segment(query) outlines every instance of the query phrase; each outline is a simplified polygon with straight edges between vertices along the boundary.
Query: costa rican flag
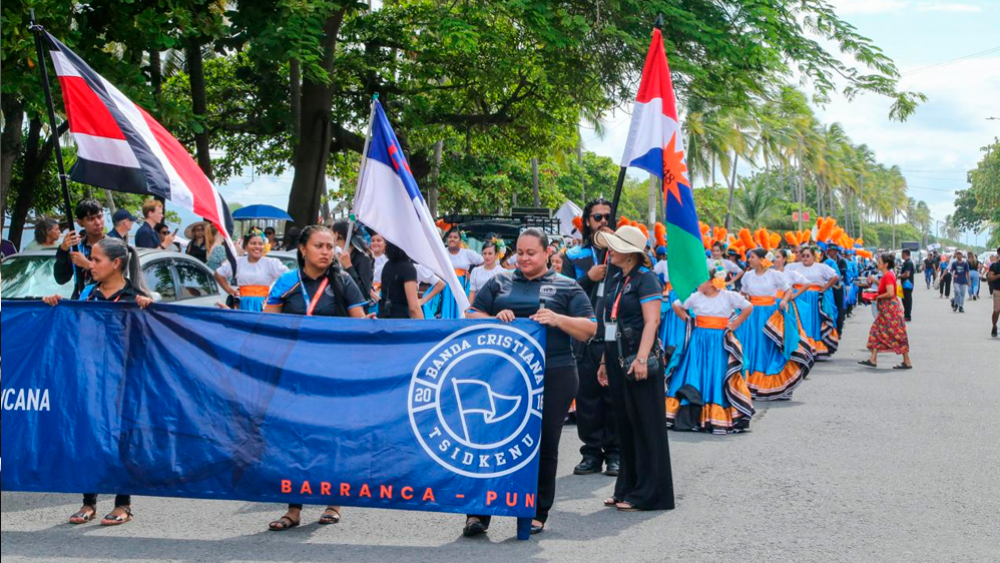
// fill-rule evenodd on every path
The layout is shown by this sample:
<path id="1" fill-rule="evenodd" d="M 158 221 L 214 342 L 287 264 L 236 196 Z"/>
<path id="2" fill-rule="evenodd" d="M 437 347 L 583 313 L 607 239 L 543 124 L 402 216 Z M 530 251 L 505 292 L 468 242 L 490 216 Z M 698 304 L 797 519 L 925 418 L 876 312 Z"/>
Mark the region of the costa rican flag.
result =
<path id="1" fill-rule="evenodd" d="M 429 209 L 417 185 L 401 147 L 380 103 L 376 99 L 374 103 L 368 148 L 360 182 L 354 203 L 354 214 L 357 220 L 380 234 L 387 240 L 406 252 L 413 261 L 429 269 L 448 284 L 458 303 L 458 310 L 464 313 L 469 309 L 468 297 L 457 276 Z"/>
<path id="2" fill-rule="evenodd" d="M 673 86 L 660 28 L 654 30 L 633 112 L 631 127 L 621 166 L 640 168 L 661 179 L 663 184 L 669 258 L 668 266 L 670 280 L 678 297 L 684 300 L 702 283 L 709 279 L 697 212 L 687 168 L 681 128 L 679 123 Z"/>
<path id="3" fill-rule="evenodd" d="M 209 221 L 224 235 L 231 249 L 232 220 L 225 203 L 215 187 L 183 146 L 159 123 L 53 36 L 46 33 L 47 42 L 62 91 L 69 128 L 78 149 L 77 160 L 70 173 L 70 180 L 115 191 L 160 197 Z"/>

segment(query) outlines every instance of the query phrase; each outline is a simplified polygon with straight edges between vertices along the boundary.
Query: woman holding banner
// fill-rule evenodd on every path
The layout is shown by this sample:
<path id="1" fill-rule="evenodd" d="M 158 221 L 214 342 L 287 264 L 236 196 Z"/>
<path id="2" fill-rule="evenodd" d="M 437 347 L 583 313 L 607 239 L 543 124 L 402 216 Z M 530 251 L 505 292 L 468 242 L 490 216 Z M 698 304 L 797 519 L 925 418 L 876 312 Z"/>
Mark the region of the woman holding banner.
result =
<path id="1" fill-rule="evenodd" d="M 546 366 L 544 387 L 545 399 L 541 438 L 537 513 L 531 532 L 537 534 L 543 532 L 554 502 L 559 445 L 565 420 L 576 394 L 579 383 L 575 359 L 570 340 L 585 342 L 596 336 L 597 325 L 589 298 L 575 282 L 549 269 L 549 237 L 538 229 L 527 229 L 521 234 L 517 244 L 518 270 L 511 275 L 495 276 L 479 291 L 468 315 L 469 319 L 495 319 L 507 324 L 519 318 L 529 318 L 547 327 Z M 487 533 L 491 522 L 490 516 L 468 516 L 464 533 L 467 538 Z"/>
<path id="2" fill-rule="evenodd" d="M 90 274 L 95 283 L 84 288 L 78 300 L 88 302 L 133 302 L 143 309 L 153 303 L 141 272 L 139 258 L 135 249 L 128 246 L 123 240 L 114 238 L 105 238 L 94 245 L 90 257 L 91 268 Z M 115 509 L 101 520 L 101 526 L 118 526 L 132 521 L 131 496 L 118 494 L 115 499 Z M 85 494 L 82 509 L 69 518 L 70 523 L 76 525 L 87 524 L 96 518 L 98 494 Z M 58 294 L 42 299 L 47 305 L 56 306 L 62 298 Z"/>
<path id="3" fill-rule="evenodd" d="M 368 301 L 351 277 L 341 269 L 335 258 L 336 239 L 332 230 L 322 226 L 310 226 L 303 231 L 299 239 L 298 258 L 299 270 L 285 274 L 272 286 L 264 312 L 309 316 L 364 318 Z M 300 526 L 302 505 L 291 504 L 285 516 L 270 524 L 269 529 L 278 532 L 285 531 Z M 340 507 L 330 506 L 325 511 L 319 522 L 322 525 L 338 524 L 341 519 Z"/>
<path id="4" fill-rule="evenodd" d="M 674 509 L 674 496 L 672 474 L 667 432 L 664 393 L 665 358 L 658 337 L 663 289 L 656 274 L 650 270 L 652 260 L 645 254 L 646 236 L 637 227 L 623 226 L 614 234 L 599 232 L 595 235 L 595 247 L 609 250 L 609 258 L 616 271 L 609 283 L 603 318 L 605 329 L 606 352 L 598 371 L 598 381 L 604 387 L 610 387 L 618 437 L 621 444 L 621 465 L 613 497 L 605 502 L 605 506 L 624 512 Z"/>

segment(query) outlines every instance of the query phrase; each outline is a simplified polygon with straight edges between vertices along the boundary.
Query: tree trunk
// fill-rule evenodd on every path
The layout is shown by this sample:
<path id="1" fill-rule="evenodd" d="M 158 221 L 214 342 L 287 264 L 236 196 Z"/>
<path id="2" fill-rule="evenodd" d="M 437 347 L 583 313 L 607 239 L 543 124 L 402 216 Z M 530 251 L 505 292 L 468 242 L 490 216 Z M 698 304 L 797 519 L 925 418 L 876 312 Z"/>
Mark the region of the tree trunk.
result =
<path id="1" fill-rule="evenodd" d="M 431 178 L 429 194 L 429 206 L 432 217 L 437 218 L 438 214 L 440 187 L 439 181 L 440 177 L 440 170 L 443 154 L 443 140 L 438 140 L 434 146 L 433 164 L 431 171 Z"/>
<path id="2" fill-rule="evenodd" d="M 150 82 L 154 93 L 154 96 L 159 103 L 162 93 L 162 68 L 161 53 L 157 48 L 149 51 Z"/>
<path id="3" fill-rule="evenodd" d="M 731 230 L 732 226 L 732 210 L 735 202 L 734 200 L 738 166 L 739 162 L 739 154 L 735 153 L 733 163 L 732 178 L 727 178 L 729 193 L 727 212 L 725 222 L 725 226 L 727 230 Z"/>
<path id="4" fill-rule="evenodd" d="M 301 75 L 300 62 L 296 59 L 291 59 L 289 65 L 290 95 L 291 97 L 290 104 L 292 116 L 292 122 L 293 142 L 298 141 L 301 129 Z"/>
<path id="5" fill-rule="evenodd" d="M 539 178 L 539 165 L 538 158 L 536 157 L 531 159 L 533 182 L 533 204 L 535 208 L 541 208 Z"/>
<path id="6" fill-rule="evenodd" d="M 200 118 L 203 127 L 207 112 L 207 100 L 203 61 L 201 49 L 202 45 L 200 37 L 192 37 L 187 40 L 186 47 L 187 62 L 190 79 L 190 85 L 194 115 Z M 199 166 L 209 179 L 213 179 L 212 164 L 209 150 L 210 146 L 210 139 L 208 130 L 203 128 L 195 134 L 196 153 Z"/>
<path id="7" fill-rule="evenodd" d="M 331 108 L 334 91 L 333 71 L 335 50 L 340 29 L 346 13 L 346 8 L 338 11 L 328 18 L 324 26 L 324 53 L 322 64 L 331 81 L 326 84 L 307 77 L 303 81 L 301 96 L 300 134 L 293 161 L 295 173 L 289 198 L 288 211 L 296 225 L 302 227 L 314 224 L 318 218 L 322 189 L 326 180 L 326 169 L 330 152 L 331 136 Z"/>
<path id="8" fill-rule="evenodd" d="M 582 138 L 578 138 L 577 151 L 577 163 L 581 170 L 581 184 L 582 188 L 581 197 L 581 204 L 587 204 L 587 176 L 585 170 L 583 170 L 583 149 Z"/>
<path id="9" fill-rule="evenodd" d="M 42 126 L 41 120 L 37 118 L 30 119 L 27 138 L 25 143 L 22 176 L 17 186 L 16 196 L 11 216 L 8 238 L 17 248 L 21 248 L 23 230 L 27 220 L 27 216 L 34 204 L 37 182 L 44 165 L 39 163 L 39 146 L 41 142 Z"/>
<path id="10" fill-rule="evenodd" d="M 5 126 L 0 137 L 0 230 L 5 224 L 6 220 L 8 195 L 12 181 L 13 167 L 15 162 L 22 152 L 22 144 L 24 112 L 23 101 L 18 97 L 6 94 L 2 99 L 2 112 Z"/>
<path id="11" fill-rule="evenodd" d="M 654 232 L 655 225 L 657 218 L 657 194 L 659 186 L 658 177 L 651 174 L 649 180 L 648 209 L 648 226 L 650 234 Z"/>

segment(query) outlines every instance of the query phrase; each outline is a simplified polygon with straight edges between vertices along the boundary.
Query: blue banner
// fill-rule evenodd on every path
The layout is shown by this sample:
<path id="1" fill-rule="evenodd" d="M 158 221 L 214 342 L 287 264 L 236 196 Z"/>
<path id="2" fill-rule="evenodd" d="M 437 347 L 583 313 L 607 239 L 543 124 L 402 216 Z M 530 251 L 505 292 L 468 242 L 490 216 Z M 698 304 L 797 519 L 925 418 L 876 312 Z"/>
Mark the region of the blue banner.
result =
<path id="1" fill-rule="evenodd" d="M 1 477 L 3 491 L 123 494 L 398 509 L 531 518 L 535 513 L 544 377 L 545 329 L 527 320 L 510 325 L 465 321 L 383 321 L 312 318 L 156 305 L 143 312 L 130 305 L 64 302 L 53 308 L 40 303 L 5 302 L 2 318 L 2 355 L 9 362 L 2 378 L 2 457 L 8 463 Z"/>

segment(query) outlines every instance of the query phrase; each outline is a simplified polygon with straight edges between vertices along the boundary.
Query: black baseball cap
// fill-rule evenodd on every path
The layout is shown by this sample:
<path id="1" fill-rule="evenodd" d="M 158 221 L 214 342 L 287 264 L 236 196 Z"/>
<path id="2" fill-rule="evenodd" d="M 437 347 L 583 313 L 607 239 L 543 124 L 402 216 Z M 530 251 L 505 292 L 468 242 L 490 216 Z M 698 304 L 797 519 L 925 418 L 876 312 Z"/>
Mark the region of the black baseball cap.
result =
<path id="1" fill-rule="evenodd" d="M 120 209 L 115 212 L 112 219 L 112 223 L 116 225 L 122 221 L 127 219 L 137 223 L 137 220 L 128 210 L 124 209 Z"/>

